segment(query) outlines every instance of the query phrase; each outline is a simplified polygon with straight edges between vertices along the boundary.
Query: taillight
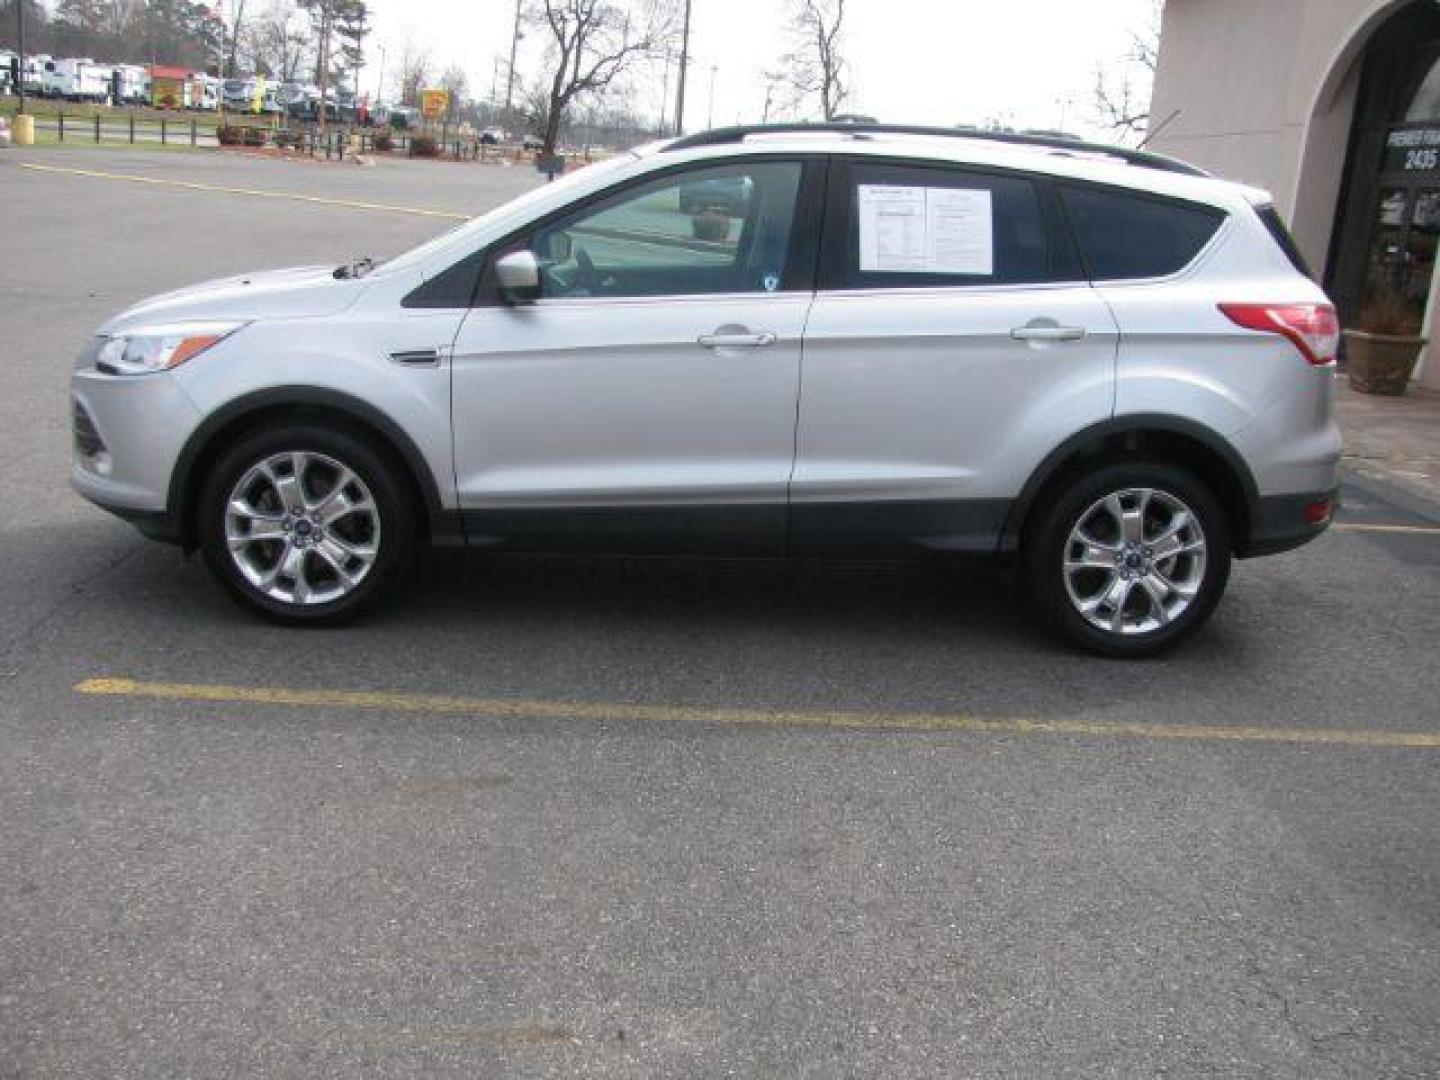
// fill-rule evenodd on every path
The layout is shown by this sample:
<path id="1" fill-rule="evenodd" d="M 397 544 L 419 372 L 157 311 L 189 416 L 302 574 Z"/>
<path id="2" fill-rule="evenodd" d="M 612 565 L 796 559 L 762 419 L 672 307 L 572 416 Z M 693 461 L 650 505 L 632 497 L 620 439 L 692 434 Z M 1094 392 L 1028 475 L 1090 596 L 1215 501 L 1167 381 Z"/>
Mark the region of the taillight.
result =
<path id="1" fill-rule="evenodd" d="M 1290 340 L 1311 365 L 1331 364 L 1336 358 L 1340 337 L 1338 318 L 1332 305 L 1325 303 L 1274 304 L 1222 303 L 1218 308 L 1238 326 L 1257 331 L 1278 334 Z"/>

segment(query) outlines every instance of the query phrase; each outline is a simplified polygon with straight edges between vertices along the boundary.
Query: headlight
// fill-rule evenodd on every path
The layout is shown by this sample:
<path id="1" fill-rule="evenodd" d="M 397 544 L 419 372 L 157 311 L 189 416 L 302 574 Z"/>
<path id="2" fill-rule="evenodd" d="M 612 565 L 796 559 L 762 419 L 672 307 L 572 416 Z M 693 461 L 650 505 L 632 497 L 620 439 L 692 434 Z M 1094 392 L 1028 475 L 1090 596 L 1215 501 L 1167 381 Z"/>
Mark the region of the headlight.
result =
<path id="1" fill-rule="evenodd" d="M 211 347 L 243 326 L 244 322 L 196 322 L 136 328 L 105 339 L 96 358 L 96 369 L 110 374 L 129 375 L 157 372 L 175 367 Z"/>

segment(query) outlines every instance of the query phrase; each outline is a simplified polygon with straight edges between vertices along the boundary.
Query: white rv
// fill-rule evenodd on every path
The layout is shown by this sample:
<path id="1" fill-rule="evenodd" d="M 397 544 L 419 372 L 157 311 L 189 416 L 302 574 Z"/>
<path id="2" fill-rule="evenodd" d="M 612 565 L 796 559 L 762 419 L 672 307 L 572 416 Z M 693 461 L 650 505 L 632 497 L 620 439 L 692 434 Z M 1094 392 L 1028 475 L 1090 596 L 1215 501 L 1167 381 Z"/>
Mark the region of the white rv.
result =
<path id="1" fill-rule="evenodd" d="M 49 60 L 44 66 L 44 92 L 47 96 L 64 98 L 68 100 L 98 102 L 107 100 L 111 94 L 111 78 L 114 68 L 107 68 L 87 58 L 62 58 Z"/>
<path id="2" fill-rule="evenodd" d="M 191 82 L 190 108 L 208 111 L 216 111 L 220 105 L 223 81 L 217 77 L 202 73 L 195 75 Z"/>
<path id="3" fill-rule="evenodd" d="M 53 60 L 49 54 L 33 54 L 25 58 L 23 78 L 24 88 L 27 94 L 41 95 L 45 93 L 46 66 Z"/>
<path id="4" fill-rule="evenodd" d="M 143 65 L 123 64 L 115 66 L 114 70 L 118 91 L 116 104 L 148 104 L 150 97 L 150 78 L 148 70 Z"/>

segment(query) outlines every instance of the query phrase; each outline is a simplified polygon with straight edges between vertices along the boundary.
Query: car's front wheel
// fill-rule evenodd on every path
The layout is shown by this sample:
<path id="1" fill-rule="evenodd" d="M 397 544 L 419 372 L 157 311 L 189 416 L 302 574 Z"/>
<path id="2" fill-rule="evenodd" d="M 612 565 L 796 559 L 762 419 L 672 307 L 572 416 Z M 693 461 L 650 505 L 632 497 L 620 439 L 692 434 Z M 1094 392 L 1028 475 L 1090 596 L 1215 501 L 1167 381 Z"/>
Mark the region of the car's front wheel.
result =
<path id="1" fill-rule="evenodd" d="M 1126 462 L 1107 465 L 1081 475 L 1062 488 L 1028 534 L 1024 554 L 1025 586 L 1043 619 L 1069 640 L 1102 655 L 1127 658 L 1150 656 L 1170 648 L 1199 629 L 1215 609 L 1227 581 L 1231 562 L 1229 528 L 1225 513 L 1209 489 L 1188 472 L 1161 462 Z"/>
<path id="2" fill-rule="evenodd" d="M 411 505 L 396 469 L 365 440 L 338 429 L 297 425 L 270 428 L 240 440 L 220 456 L 209 475 L 199 503 L 198 532 L 206 561 L 219 580 L 244 604 L 278 621 L 300 624 L 336 623 L 353 617 L 377 601 L 409 561 L 416 531 Z"/>

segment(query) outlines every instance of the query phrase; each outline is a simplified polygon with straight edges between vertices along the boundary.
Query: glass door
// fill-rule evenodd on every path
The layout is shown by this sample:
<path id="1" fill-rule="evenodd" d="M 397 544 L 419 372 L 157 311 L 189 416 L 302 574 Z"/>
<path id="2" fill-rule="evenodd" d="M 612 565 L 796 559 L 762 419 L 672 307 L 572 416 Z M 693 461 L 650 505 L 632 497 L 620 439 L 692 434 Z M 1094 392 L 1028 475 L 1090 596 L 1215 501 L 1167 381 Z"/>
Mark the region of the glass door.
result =
<path id="1" fill-rule="evenodd" d="M 1440 240 L 1440 184 L 1433 186 L 1382 184 L 1378 194 L 1367 262 L 1362 305 L 1359 313 L 1361 324 L 1384 328 L 1385 332 L 1411 334 L 1420 332 L 1428 299 Z"/>

